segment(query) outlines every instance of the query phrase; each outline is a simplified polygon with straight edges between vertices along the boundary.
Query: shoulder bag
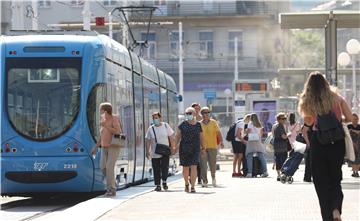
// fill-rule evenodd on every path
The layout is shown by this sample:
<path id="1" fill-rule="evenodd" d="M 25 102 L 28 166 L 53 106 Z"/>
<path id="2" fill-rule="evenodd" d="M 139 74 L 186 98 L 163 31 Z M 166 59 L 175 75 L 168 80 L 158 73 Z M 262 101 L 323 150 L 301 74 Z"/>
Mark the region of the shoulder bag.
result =
<path id="1" fill-rule="evenodd" d="M 355 154 L 353 142 L 348 128 L 345 123 L 342 124 L 345 134 L 345 159 L 347 159 L 351 161 L 354 161 L 355 159 Z"/>
<path id="2" fill-rule="evenodd" d="M 152 126 L 152 129 L 154 134 L 156 146 L 155 147 L 155 153 L 158 154 L 165 156 L 167 156 L 171 155 L 171 151 L 169 146 L 164 144 L 157 143 L 157 139 L 156 134 L 154 128 L 154 126 Z"/>

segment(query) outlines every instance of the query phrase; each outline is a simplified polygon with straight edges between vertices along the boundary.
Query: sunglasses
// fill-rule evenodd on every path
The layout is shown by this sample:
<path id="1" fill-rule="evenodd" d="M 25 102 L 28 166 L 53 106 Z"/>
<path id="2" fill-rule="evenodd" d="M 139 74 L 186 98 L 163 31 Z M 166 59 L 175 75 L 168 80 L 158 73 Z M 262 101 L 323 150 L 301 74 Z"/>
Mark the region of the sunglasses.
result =
<path id="1" fill-rule="evenodd" d="M 282 120 L 286 120 L 288 118 L 279 118 Z"/>
<path id="2" fill-rule="evenodd" d="M 192 112 L 186 112 L 188 113 L 184 113 L 187 115 L 192 115 Z"/>
<path id="3" fill-rule="evenodd" d="M 211 112 L 203 112 L 200 114 L 209 114 Z"/>

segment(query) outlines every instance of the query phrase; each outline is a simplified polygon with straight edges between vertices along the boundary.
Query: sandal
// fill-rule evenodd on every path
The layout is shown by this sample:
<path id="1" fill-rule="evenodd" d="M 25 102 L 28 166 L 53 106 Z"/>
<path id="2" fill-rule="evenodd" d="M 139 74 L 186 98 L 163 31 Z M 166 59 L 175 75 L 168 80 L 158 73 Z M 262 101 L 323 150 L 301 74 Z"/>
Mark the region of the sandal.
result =
<path id="1" fill-rule="evenodd" d="M 191 193 L 195 193 L 196 192 L 194 187 L 191 187 Z"/>
<path id="2" fill-rule="evenodd" d="M 189 184 L 185 184 L 185 192 L 189 193 Z"/>
<path id="3" fill-rule="evenodd" d="M 341 215 L 338 209 L 334 209 L 332 213 L 333 215 L 333 220 L 336 221 L 341 221 L 342 219 L 341 220 Z"/>

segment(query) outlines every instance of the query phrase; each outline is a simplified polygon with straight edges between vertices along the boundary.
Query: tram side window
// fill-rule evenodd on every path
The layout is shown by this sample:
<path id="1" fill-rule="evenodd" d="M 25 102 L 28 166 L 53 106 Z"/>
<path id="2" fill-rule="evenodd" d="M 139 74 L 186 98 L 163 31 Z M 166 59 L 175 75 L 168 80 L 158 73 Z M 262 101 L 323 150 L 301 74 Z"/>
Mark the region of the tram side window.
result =
<path id="1" fill-rule="evenodd" d="M 100 138 L 100 116 L 99 107 L 101 103 L 106 102 L 110 102 L 113 107 L 113 114 L 118 115 L 120 110 L 119 106 L 120 100 L 119 102 L 118 94 L 119 88 L 111 84 L 99 83 L 94 86 L 91 91 L 88 99 L 87 106 L 87 115 L 90 131 L 95 142 Z"/>
<path id="2" fill-rule="evenodd" d="M 161 98 L 161 107 L 162 119 L 167 122 L 169 121 L 168 116 L 168 107 L 167 94 L 167 90 L 164 88 L 160 88 Z"/>
<path id="3" fill-rule="evenodd" d="M 102 83 L 94 86 L 90 93 L 87 104 L 87 114 L 88 122 L 90 130 L 91 133 L 95 142 L 100 138 L 99 127 L 100 129 L 100 118 L 99 107 L 102 102 L 105 102 L 105 98 L 107 93 L 106 90 L 106 84 Z"/>
<path id="4" fill-rule="evenodd" d="M 145 78 L 143 79 L 144 93 L 144 106 L 145 124 L 146 128 L 149 126 L 152 121 L 152 119 L 151 115 L 153 112 L 160 111 L 159 89 L 159 86 Z"/>
<path id="5" fill-rule="evenodd" d="M 176 93 L 174 93 L 170 91 L 168 91 L 168 103 L 169 107 L 168 111 L 169 115 L 169 123 L 172 128 L 176 128 L 177 127 L 176 123 L 177 123 L 178 114 L 177 105 L 178 101 L 177 98 Z"/>

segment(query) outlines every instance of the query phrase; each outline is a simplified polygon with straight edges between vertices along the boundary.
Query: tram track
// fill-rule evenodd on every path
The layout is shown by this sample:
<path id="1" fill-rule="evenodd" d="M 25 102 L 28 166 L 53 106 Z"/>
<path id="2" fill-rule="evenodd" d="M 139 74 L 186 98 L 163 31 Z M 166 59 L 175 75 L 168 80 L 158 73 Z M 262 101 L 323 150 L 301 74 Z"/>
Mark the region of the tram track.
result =
<path id="1" fill-rule="evenodd" d="M 36 220 L 39 219 L 44 218 L 44 216 L 51 214 L 51 213 L 64 210 L 84 201 L 88 200 L 99 195 L 99 193 L 95 194 L 86 194 L 60 195 L 54 196 L 50 198 L 45 199 L 33 198 L 22 199 L 6 202 L 1 204 L 0 216 L 3 221 L 7 220 L 18 221 Z"/>

